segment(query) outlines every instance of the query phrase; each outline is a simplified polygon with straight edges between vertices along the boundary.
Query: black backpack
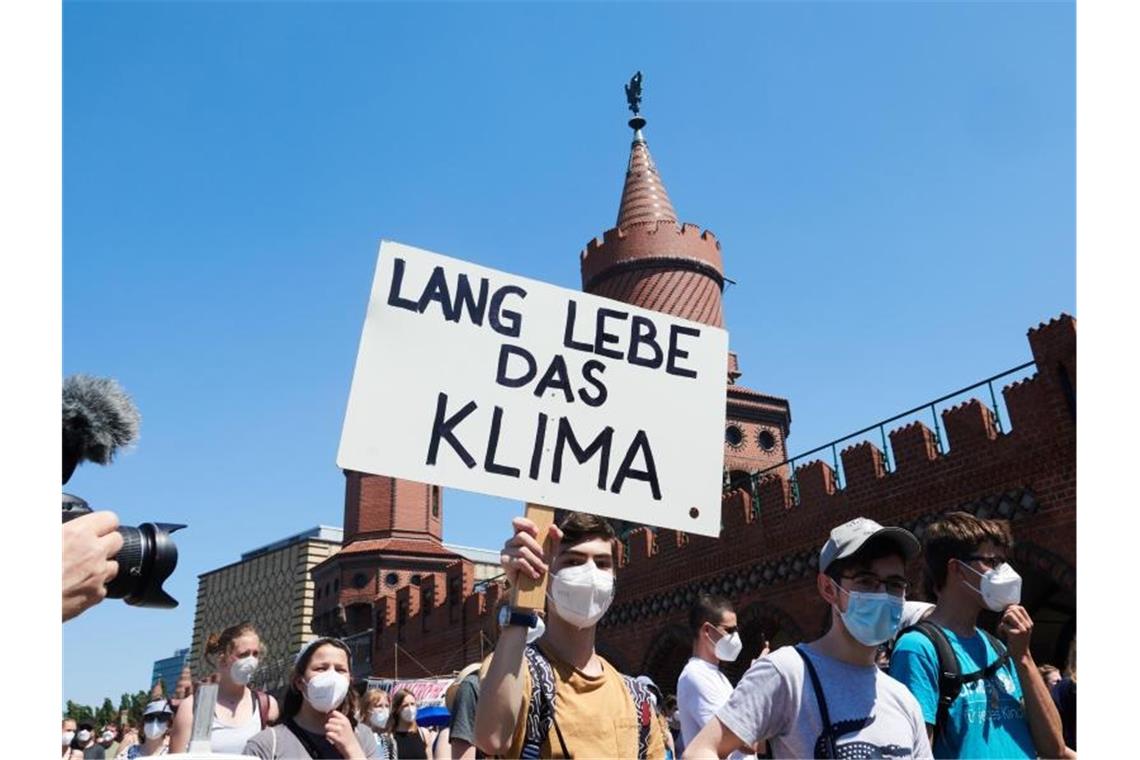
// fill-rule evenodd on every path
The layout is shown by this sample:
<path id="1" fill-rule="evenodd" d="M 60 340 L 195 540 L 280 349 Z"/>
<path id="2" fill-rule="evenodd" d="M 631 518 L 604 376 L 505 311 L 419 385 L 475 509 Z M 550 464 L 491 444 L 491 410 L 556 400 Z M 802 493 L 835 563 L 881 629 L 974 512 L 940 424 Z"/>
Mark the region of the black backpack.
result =
<path id="1" fill-rule="evenodd" d="M 989 680 L 1002 668 L 1008 664 L 1010 658 L 1007 648 L 994 636 L 984 629 L 978 629 L 998 655 L 997 659 L 982 669 L 968 674 L 962 674 L 958 660 L 948 639 L 940 626 L 927 620 L 923 620 L 899 632 L 896 641 L 909 631 L 915 631 L 927 637 L 934 645 L 938 658 L 938 681 L 939 695 L 934 736 L 936 738 L 944 731 L 949 719 L 949 707 L 959 695 L 964 684 L 980 680 Z"/>

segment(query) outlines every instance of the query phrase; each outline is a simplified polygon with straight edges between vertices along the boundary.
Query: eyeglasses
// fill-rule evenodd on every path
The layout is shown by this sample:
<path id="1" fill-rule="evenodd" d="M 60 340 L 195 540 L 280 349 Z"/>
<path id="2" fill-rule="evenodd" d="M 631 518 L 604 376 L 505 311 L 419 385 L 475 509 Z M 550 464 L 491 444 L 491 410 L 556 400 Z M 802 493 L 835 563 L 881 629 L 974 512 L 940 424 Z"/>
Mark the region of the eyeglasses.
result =
<path id="1" fill-rule="evenodd" d="M 998 566 L 1007 562 L 1006 558 L 998 555 L 968 555 L 970 556 L 964 557 L 962 561 L 967 562 L 978 561 L 992 568 L 996 568 Z"/>
<path id="2" fill-rule="evenodd" d="M 894 576 L 887 578 L 881 578 L 873 573 L 866 572 L 853 575 L 840 576 L 844 579 L 852 581 L 853 590 L 863 593 L 876 593 L 882 590 L 893 596 L 904 597 L 909 586 L 908 582 L 905 578 Z"/>

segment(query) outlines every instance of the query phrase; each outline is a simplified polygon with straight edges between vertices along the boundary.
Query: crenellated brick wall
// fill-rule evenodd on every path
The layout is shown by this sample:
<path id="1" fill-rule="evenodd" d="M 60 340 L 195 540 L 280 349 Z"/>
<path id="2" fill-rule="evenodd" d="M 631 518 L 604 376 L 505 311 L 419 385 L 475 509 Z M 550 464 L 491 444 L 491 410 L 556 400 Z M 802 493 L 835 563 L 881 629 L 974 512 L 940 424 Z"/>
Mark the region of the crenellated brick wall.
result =
<path id="1" fill-rule="evenodd" d="M 616 601 L 599 628 L 599 650 L 628 672 L 650 674 L 669 691 L 688 653 L 689 639 L 683 623 L 694 595 L 709 591 L 729 596 L 736 605 L 746 646 L 744 654 L 728 671 L 737 676 L 766 639 L 780 645 L 820 634 L 829 614 L 815 590 L 818 552 L 831 527 L 860 514 L 921 533 L 933 516 L 959 508 L 984 516 L 1011 519 L 1017 546 L 1012 561 L 1026 579 L 1024 601 L 1032 614 L 1042 613 L 1032 644 L 1041 661 L 1055 661 L 1075 632 L 1076 494 L 1076 321 L 1066 314 L 1028 331 L 1028 338 L 1036 366 L 1035 374 L 1002 389 L 1010 421 L 1000 433 L 992 410 L 976 397 L 942 412 L 941 422 L 948 449 L 940 454 L 934 430 L 917 421 L 889 432 L 891 468 L 882 450 L 867 440 L 842 450 L 843 488 L 831 466 L 816 460 L 795 468 L 796 489 L 782 471 L 764 478 L 757 489 L 739 488 L 724 494 L 722 537 L 715 539 L 668 530 L 633 529 L 620 559 Z M 400 673 L 409 676 L 446 672 L 478 659 L 498 634 L 493 615 L 504 591 L 497 585 L 476 593 L 470 569 L 457 563 L 448 569 L 445 584 L 400 589 L 394 600 L 378 601 L 377 619 L 394 621 L 376 637 L 372 672 L 391 674 L 396 643 L 419 663 L 400 655 Z M 910 569 L 921 599 L 920 563 Z M 389 603 L 406 606 L 404 616 L 386 612 Z M 1071 600 L 1074 614 L 1065 617 Z"/>

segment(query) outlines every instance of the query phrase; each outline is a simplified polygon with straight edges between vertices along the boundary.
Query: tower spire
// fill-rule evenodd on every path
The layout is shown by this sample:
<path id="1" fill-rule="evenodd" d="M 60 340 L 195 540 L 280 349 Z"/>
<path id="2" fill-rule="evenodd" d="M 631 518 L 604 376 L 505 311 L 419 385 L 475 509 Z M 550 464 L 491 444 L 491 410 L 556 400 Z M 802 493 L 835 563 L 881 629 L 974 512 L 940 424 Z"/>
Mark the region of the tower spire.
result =
<path id="1" fill-rule="evenodd" d="M 642 131 L 647 122 L 640 114 L 642 73 L 638 71 L 624 88 L 629 108 L 634 115 L 628 123 L 634 133 L 616 226 L 621 229 L 664 221 L 677 223 L 677 215 L 651 156 Z"/>

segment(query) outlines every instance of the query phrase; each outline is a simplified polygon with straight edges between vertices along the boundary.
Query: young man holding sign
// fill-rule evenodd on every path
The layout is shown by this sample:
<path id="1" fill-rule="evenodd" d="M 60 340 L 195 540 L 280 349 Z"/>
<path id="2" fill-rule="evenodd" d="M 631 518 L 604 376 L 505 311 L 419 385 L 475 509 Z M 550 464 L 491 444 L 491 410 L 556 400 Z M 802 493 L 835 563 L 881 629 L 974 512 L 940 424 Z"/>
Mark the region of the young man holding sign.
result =
<path id="1" fill-rule="evenodd" d="M 817 592 L 831 608 L 831 625 L 825 636 L 810 643 L 780 649 L 759 659 L 747 672 L 725 704 L 685 750 L 684 758 L 726 758 L 733 750 L 752 751 L 760 741 L 767 740 L 773 757 L 853 758 L 858 757 L 932 758 L 923 716 L 918 703 L 902 684 L 881 672 L 874 662 L 878 646 L 894 637 L 901 621 L 906 589 L 906 562 L 920 551 L 917 539 L 903 528 L 882 526 L 867 518 L 856 518 L 833 529 L 820 554 Z"/>
<path id="2" fill-rule="evenodd" d="M 539 543 L 539 528 L 530 520 L 518 517 L 513 521 L 514 535 L 504 546 L 500 559 L 513 589 L 523 577 L 540 582 L 549 574 L 544 635 L 534 644 L 526 645 L 527 631 L 537 623 L 537 611 L 504 607 L 502 615 L 503 631 L 482 675 L 476 719 L 476 743 L 486 753 L 511 757 L 664 758 L 663 736 L 644 687 L 620 673 L 595 651 L 595 628 L 613 601 L 616 535 L 604 519 L 582 513 L 572 513 L 559 526 L 550 526 L 546 552 Z"/>

